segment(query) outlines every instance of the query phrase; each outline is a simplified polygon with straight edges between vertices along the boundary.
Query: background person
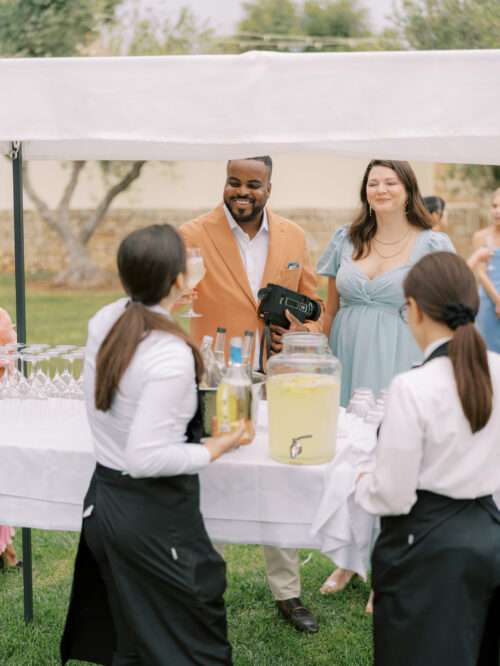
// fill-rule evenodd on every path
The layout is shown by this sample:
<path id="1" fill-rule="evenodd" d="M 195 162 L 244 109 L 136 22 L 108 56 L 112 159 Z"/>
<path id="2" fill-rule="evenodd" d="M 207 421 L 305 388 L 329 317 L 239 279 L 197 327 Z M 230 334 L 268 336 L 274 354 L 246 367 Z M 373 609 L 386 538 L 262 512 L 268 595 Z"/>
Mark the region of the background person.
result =
<path id="1" fill-rule="evenodd" d="M 446 203 L 444 199 L 438 196 L 427 196 L 423 198 L 424 204 L 432 219 L 432 229 L 435 231 L 447 232 L 448 228 L 448 213 L 446 207 Z"/>
<path id="2" fill-rule="evenodd" d="M 473 239 L 473 245 L 475 249 L 483 247 L 490 251 L 491 255 L 488 263 L 479 263 L 474 270 L 480 284 L 480 306 L 477 321 L 478 328 L 484 338 L 489 349 L 496 352 L 500 352 L 500 188 L 493 193 L 490 212 L 492 223 L 486 228 L 475 233 Z"/>
<path id="3" fill-rule="evenodd" d="M 62 645 L 63 664 L 71 657 L 116 666 L 164 666 L 167 662 L 180 666 L 224 666 L 232 664 L 223 596 L 225 588 L 225 565 L 208 538 L 199 507 L 198 471 L 239 444 L 244 427 L 237 432 L 198 443 L 202 428 L 196 385 L 204 369 L 200 353 L 170 316 L 170 310 L 185 289 L 186 251 L 180 235 L 170 225 L 155 225 L 135 231 L 124 239 L 118 251 L 119 276 L 130 299 L 121 299 L 101 309 L 90 321 L 85 359 L 84 382 L 87 412 L 95 447 L 97 466 L 84 503 L 82 537 L 77 557 L 72 597 Z"/>
<path id="4" fill-rule="evenodd" d="M 500 486 L 500 356 L 488 352 L 473 323 L 480 304 L 474 277 L 463 259 L 453 254 L 441 252 L 423 257 L 410 271 L 404 283 L 408 323 L 425 357 L 423 366 L 397 376 L 392 382 L 376 451 L 375 469 L 359 478 L 355 500 L 368 512 L 382 516 L 381 532 L 372 556 L 372 581 L 374 592 L 375 666 L 425 666 L 450 663 L 454 666 L 487 666 L 498 664 L 500 629 L 497 616 L 500 610 L 500 514 L 491 496 Z"/>
<path id="5" fill-rule="evenodd" d="M 228 161 L 222 203 L 210 212 L 181 226 L 180 230 L 188 247 L 200 247 L 207 273 L 197 287 L 196 311 L 203 317 L 191 320 L 191 333 L 195 342 L 200 343 L 204 335 L 214 335 L 217 327 L 222 326 L 227 329 L 227 339 L 242 335 L 245 330 L 256 331 L 256 350 L 262 337 L 263 325 L 257 314 L 259 289 L 270 283 L 275 283 L 317 299 L 316 280 L 307 249 L 304 231 L 298 225 L 275 214 L 266 206 L 271 192 L 272 159 L 268 156 Z M 263 547 L 268 581 L 280 613 L 298 629 L 307 632 L 314 632 L 318 629 L 316 621 L 300 599 L 300 564 L 297 550 Z M 322 320 L 301 325 L 294 320 L 290 330 L 322 330 Z M 272 344 L 274 351 L 280 351 L 283 328 L 272 327 Z"/>
<path id="6" fill-rule="evenodd" d="M 414 172 L 408 162 L 372 160 L 365 170 L 360 190 L 361 210 L 351 225 L 345 225 L 336 231 L 325 252 L 318 262 L 318 273 L 328 277 L 328 293 L 325 315 L 325 331 L 330 337 L 330 347 L 342 365 L 341 404 L 346 407 L 355 388 L 368 387 L 376 394 L 388 387 L 393 377 L 421 360 L 421 354 L 406 325 L 399 316 L 399 310 L 404 303 L 403 281 L 410 267 L 425 254 L 453 247 L 448 237 L 431 229 L 431 219 L 423 204 Z M 347 566 L 335 570 L 322 586 L 321 591 L 327 593 L 341 591 L 354 574 Z"/>

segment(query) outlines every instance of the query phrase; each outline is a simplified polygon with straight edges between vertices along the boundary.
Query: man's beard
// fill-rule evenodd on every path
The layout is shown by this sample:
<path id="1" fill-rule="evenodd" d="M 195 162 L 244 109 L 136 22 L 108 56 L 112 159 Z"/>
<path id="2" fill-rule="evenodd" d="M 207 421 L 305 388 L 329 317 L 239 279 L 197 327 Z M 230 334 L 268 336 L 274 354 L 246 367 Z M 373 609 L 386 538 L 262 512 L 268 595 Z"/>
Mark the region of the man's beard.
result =
<path id="1" fill-rule="evenodd" d="M 252 221 L 261 215 L 266 205 L 257 205 L 254 200 L 252 203 L 249 211 L 238 207 L 237 203 L 231 199 L 225 199 L 224 202 L 229 209 L 234 219 L 237 223 L 242 224 Z"/>

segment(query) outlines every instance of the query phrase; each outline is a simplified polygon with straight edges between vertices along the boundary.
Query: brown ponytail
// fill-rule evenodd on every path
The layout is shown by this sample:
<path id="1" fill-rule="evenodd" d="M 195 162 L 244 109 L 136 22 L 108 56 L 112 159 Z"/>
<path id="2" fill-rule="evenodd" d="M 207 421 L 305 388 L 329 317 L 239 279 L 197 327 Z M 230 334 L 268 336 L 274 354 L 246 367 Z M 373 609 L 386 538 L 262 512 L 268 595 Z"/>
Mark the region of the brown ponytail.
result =
<path id="1" fill-rule="evenodd" d="M 122 241 L 118 253 L 118 267 L 121 281 L 131 300 L 128 304 L 125 311 L 115 323 L 102 343 L 97 355 L 96 364 L 95 405 L 99 411 L 108 411 L 111 407 L 116 390 L 140 343 L 154 330 L 163 331 L 184 340 L 192 350 L 195 363 L 196 378 L 199 382 L 203 373 L 203 361 L 198 349 L 183 330 L 176 323 L 160 313 L 151 310 L 147 306 L 157 304 L 168 295 L 173 284 L 178 275 L 186 272 L 186 255 L 183 241 L 174 228 L 169 225 L 153 225 L 131 233 Z"/>
<path id="2" fill-rule="evenodd" d="M 425 256 L 412 267 L 404 282 L 404 291 L 406 299 L 413 297 L 423 312 L 431 318 L 446 325 L 454 331 L 449 347 L 449 354 L 462 407 L 473 433 L 478 432 L 487 424 L 491 415 L 493 404 L 493 390 L 485 343 L 473 323 L 479 307 L 479 300 L 477 288 L 473 273 L 462 258 L 450 252 L 436 252 Z"/>

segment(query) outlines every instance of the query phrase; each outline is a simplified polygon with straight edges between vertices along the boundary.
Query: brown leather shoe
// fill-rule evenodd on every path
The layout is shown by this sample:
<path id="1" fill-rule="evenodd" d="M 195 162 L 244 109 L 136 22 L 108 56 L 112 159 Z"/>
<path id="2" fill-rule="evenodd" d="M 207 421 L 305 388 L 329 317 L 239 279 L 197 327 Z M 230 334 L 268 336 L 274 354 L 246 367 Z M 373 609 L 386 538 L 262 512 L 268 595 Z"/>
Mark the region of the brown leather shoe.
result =
<path id="1" fill-rule="evenodd" d="M 286 621 L 293 625 L 297 630 L 309 633 L 316 633 L 319 629 L 317 621 L 308 609 L 304 607 L 299 597 L 276 602 L 279 611 Z"/>

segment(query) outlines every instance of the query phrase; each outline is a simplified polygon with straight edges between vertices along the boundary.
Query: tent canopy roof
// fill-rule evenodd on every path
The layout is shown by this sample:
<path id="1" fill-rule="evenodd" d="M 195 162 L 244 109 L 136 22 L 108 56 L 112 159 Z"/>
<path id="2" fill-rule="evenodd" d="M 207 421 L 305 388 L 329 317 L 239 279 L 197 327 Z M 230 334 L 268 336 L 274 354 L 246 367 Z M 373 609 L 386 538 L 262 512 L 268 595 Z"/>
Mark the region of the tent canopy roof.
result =
<path id="1" fill-rule="evenodd" d="M 236 56 L 191 56 L 51 59 L 0 59 L 0 84 L 5 93 L 0 110 L 0 152 L 7 153 L 12 140 L 22 140 L 26 159 L 85 160 L 178 160 L 223 159 L 265 154 L 329 151 L 339 155 L 447 162 L 500 164 L 500 50 L 478 51 L 386 52 L 305 54 L 285 54 L 254 52 Z"/>

